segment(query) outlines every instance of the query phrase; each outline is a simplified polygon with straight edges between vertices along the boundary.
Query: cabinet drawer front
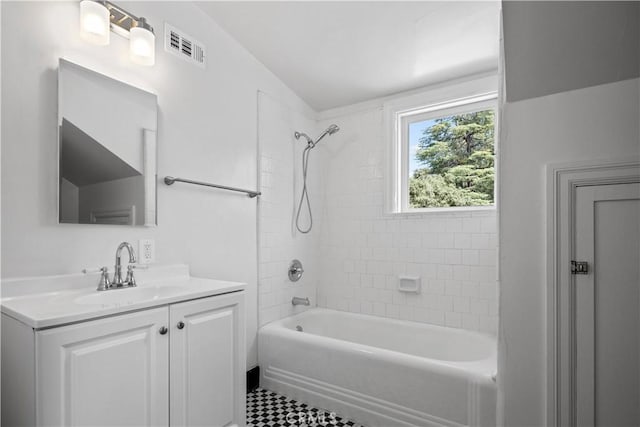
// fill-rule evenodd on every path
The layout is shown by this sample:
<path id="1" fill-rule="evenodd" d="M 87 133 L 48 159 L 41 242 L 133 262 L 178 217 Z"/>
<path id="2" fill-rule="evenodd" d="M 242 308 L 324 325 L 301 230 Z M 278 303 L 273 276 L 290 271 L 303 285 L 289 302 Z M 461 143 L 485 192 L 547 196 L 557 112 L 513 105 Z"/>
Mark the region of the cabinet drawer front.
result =
<path id="1" fill-rule="evenodd" d="M 36 337 L 37 355 L 37 377 L 38 425 L 90 426 L 94 425 L 113 426 L 128 425 L 147 426 L 168 425 L 168 335 L 160 335 L 159 328 L 167 326 L 168 310 L 164 307 L 56 328 L 38 332 Z"/>
<path id="2" fill-rule="evenodd" d="M 175 304 L 170 307 L 171 341 L 170 351 L 171 359 L 171 425 L 190 426 L 210 425 L 221 426 L 233 424 L 245 425 L 245 342 L 243 300 L 243 293 L 233 293 L 227 295 L 223 295 Z"/>

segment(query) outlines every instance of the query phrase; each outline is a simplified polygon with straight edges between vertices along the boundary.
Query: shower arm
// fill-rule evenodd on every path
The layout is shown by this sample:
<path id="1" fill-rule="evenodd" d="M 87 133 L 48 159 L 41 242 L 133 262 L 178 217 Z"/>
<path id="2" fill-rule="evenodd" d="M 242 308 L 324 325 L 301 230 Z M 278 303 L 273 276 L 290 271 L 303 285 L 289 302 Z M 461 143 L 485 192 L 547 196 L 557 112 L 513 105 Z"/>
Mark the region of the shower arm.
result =
<path id="1" fill-rule="evenodd" d="M 311 139 L 308 135 L 302 132 L 294 131 L 294 137 L 299 140 L 301 136 L 306 139 L 309 147 L 314 148 L 327 134 L 331 135 L 337 132 L 340 128 L 337 125 L 333 124 L 327 128 L 315 141 Z"/>
<path id="2" fill-rule="evenodd" d="M 307 141 L 308 145 L 312 147 L 312 149 L 315 145 L 315 144 L 311 138 L 306 134 L 302 132 L 295 131 L 294 133 L 294 137 L 299 140 L 301 136 L 305 138 Z"/>

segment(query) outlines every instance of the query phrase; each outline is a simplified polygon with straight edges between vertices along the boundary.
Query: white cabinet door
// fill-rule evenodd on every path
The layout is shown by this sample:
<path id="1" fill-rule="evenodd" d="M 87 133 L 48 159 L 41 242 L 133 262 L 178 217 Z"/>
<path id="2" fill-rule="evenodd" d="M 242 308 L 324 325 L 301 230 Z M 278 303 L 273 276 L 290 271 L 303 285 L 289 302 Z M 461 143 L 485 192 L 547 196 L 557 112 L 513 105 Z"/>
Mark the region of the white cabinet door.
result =
<path id="1" fill-rule="evenodd" d="M 167 327 L 167 308 L 163 307 L 40 331 L 36 333 L 37 359 L 37 425 L 92 426 L 167 426 L 168 422 L 169 335 L 159 333 L 161 327 Z"/>
<path id="2" fill-rule="evenodd" d="M 575 275 L 576 327 L 575 357 L 576 361 L 576 421 L 578 426 L 640 426 L 640 183 L 579 187 L 576 192 L 575 253 L 578 261 L 588 261 L 591 270 L 588 275 Z"/>
<path id="3" fill-rule="evenodd" d="M 246 387 L 244 314 L 242 292 L 223 295 L 170 305 L 171 408 L 170 415 L 172 426 L 212 426 L 245 425 L 245 399 Z"/>

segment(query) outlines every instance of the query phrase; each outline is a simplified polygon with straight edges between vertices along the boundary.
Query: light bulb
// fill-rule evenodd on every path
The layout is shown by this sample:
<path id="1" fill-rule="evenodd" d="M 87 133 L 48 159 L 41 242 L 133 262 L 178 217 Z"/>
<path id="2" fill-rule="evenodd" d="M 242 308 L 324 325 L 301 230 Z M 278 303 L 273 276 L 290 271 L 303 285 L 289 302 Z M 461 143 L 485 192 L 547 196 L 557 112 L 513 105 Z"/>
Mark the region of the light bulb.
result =
<path id="1" fill-rule="evenodd" d="M 132 61 L 140 65 L 153 66 L 155 62 L 155 36 L 151 27 L 146 22 L 144 18 L 140 18 L 136 26 L 131 28 L 130 33 L 130 57 Z"/>
<path id="2" fill-rule="evenodd" d="M 80 32 L 83 39 L 91 43 L 98 45 L 108 45 L 110 41 L 110 11 L 103 5 L 91 0 L 83 0 L 80 4 Z"/>

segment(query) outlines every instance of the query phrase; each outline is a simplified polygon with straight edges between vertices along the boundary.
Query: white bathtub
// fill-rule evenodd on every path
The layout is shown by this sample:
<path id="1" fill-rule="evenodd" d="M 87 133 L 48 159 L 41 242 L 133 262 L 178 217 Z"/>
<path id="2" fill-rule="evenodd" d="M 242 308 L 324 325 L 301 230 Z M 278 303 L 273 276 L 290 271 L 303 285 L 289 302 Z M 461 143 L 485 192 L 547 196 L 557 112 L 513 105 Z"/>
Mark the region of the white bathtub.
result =
<path id="1" fill-rule="evenodd" d="M 462 330 L 316 308 L 294 316 L 273 322 L 261 328 L 259 332 L 259 363 L 261 370 L 261 386 L 370 426 L 495 426 L 496 387 L 492 377 L 496 371 L 496 343 L 494 338 L 476 333 Z"/>

